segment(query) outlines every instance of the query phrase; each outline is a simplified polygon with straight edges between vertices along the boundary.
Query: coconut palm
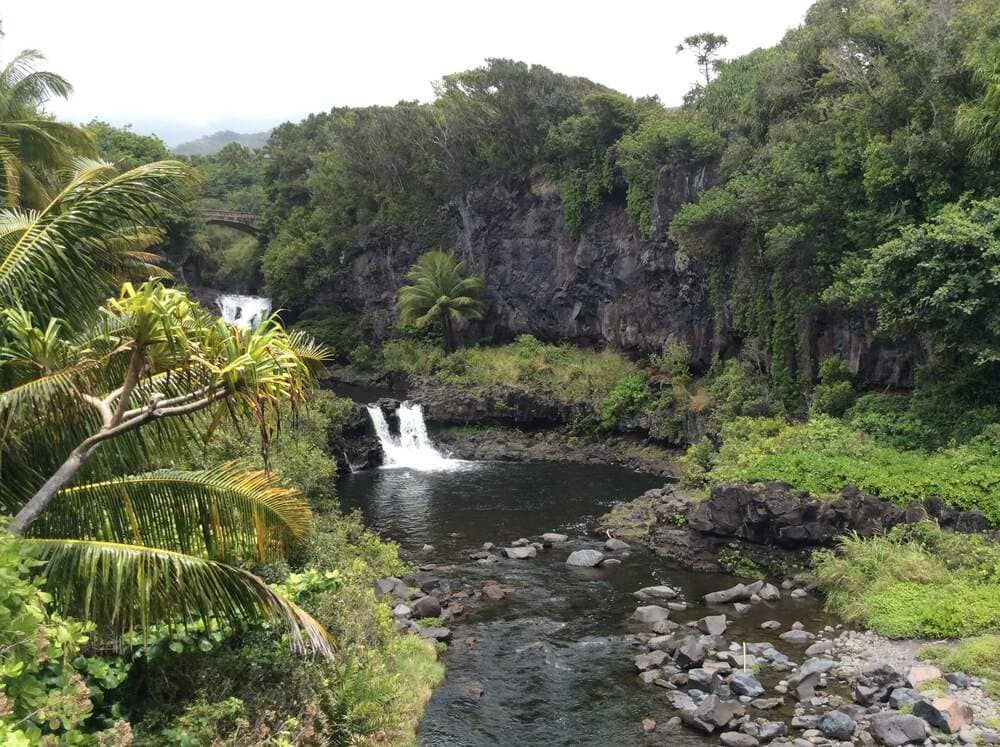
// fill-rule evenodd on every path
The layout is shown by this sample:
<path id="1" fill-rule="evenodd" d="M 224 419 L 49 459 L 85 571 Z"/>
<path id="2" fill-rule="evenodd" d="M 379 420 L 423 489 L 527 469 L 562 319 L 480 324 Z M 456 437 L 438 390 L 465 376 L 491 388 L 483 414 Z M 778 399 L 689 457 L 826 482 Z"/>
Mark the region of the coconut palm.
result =
<path id="1" fill-rule="evenodd" d="M 464 262 L 458 262 L 451 253 L 440 250 L 432 250 L 422 255 L 406 274 L 409 284 L 401 288 L 398 295 L 398 305 L 402 321 L 421 328 L 440 318 L 442 326 L 446 351 L 451 352 L 457 348 L 457 331 L 467 320 L 482 318 L 486 308 L 482 298 L 484 291 L 484 281 L 480 277 L 466 276 Z"/>
<path id="2" fill-rule="evenodd" d="M 10 206 L 21 205 L 40 208 L 51 199 L 49 188 L 58 169 L 68 166 L 76 154 L 94 152 L 93 142 L 85 131 L 72 125 L 57 122 L 41 114 L 41 108 L 53 97 L 67 98 L 73 88 L 63 77 L 47 71 L 36 70 L 36 65 L 46 58 L 36 50 L 24 50 L 0 70 L 0 203 Z"/>
<path id="3" fill-rule="evenodd" d="M 120 174 L 107 164 L 80 160 L 67 186 L 42 211 L 0 209 L 0 511 L 14 515 L 7 528 L 36 547 L 50 593 L 63 610 L 123 633 L 166 621 L 219 620 L 233 625 L 261 617 L 285 625 L 293 648 L 329 655 L 332 647 L 321 625 L 236 563 L 275 561 L 303 536 L 310 521 L 309 509 L 294 492 L 277 486 L 266 473 L 245 473 L 232 463 L 208 470 L 148 469 L 152 457 L 161 463 L 210 434 L 222 417 L 249 417 L 267 439 L 280 404 L 299 401 L 313 382 L 313 373 L 326 353 L 270 318 L 252 330 L 229 326 L 154 277 L 134 286 L 122 276 L 157 274 L 144 247 L 157 236 L 148 226 L 190 172 L 177 162 L 157 162 Z M 115 297 L 97 302 L 117 287 Z"/>

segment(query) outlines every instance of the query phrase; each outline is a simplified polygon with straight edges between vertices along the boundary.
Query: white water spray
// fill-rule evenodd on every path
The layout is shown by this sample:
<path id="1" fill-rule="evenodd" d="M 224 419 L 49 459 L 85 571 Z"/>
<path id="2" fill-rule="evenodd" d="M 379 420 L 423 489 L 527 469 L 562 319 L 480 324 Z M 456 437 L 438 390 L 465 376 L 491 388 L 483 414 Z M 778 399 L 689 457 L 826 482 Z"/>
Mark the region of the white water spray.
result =
<path id="1" fill-rule="evenodd" d="M 463 463 L 459 460 L 448 459 L 435 448 L 428 435 L 421 405 L 413 402 L 402 402 L 397 411 L 400 432 L 398 436 L 394 436 L 380 407 L 374 404 L 366 406 L 384 454 L 383 468 L 407 468 L 419 471 L 438 471 L 456 469 Z"/>
<path id="2" fill-rule="evenodd" d="M 225 322 L 244 327 L 254 328 L 270 314 L 272 305 L 271 299 L 266 297 L 252 296 L 233 294 L 222 294 L 216 298 L 216 303 Z"/>

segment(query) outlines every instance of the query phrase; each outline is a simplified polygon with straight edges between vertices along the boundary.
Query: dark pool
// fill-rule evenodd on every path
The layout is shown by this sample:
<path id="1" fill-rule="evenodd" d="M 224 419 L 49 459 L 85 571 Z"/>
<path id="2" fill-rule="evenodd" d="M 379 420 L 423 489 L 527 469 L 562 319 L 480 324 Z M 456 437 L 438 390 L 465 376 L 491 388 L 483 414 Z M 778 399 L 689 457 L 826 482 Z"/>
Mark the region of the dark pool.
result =
<path id="1" fill-rule="evenodd" d="M 585 535 L 588 523 L 614 505 L 662 484 L 663 479 L 609 466 L 550 463 L 467 463 L 448 473 L 383 469 L 343 477 L 338 487 L 344 507 L 361 509 L 370 527 L 414 552 L 427 543 L 436 547 L 426 560 L 444 566 L 421 575 L 449 580 L 453 590 L 466 583 L 478 589 L 483 581 L 496 578 L 516 588 L 506 601 L 492 603 L 485 600 L 467 603 L 467 612 L 451 624 L 455 640 L 444 657 L 448 677 L 429 702 L 419 733 L 423 745 L 718 745 L 718 740 L 683 730 L 642 735 L 640 721 L 647 716 L 662 724 L 674 714 L 660 688 L 643 685 L 632 670 L 631 657 L 642 651 L 632 646 L 628 617 L 638 604 L 631 592 L 642 587 L 662 582 L 681 588 L 688 602 L 697 603 L 703 593 L 732 586 L 738 579 L 723 575 L 697 574 L 673 568 L 649 552 L 637 549 L 618 567 L 605 570 L 571 568 L 563 561 L 573 549 L 597 546 L 599 539 Z M 800 620 L 813 630 L 829 621 L 812 599 L 781 602 L 781 609 L 762 603 L 732 622 L 727 637 L 739 641 L 777 640 L 757 627 L 765 619 Z M 536 536 L 547 531 L 558 531 L 571 536 L 571 542 L 526 561 L 506 560 L 486 566 L 467 560 L 487 540 L 502 546 L 518 538 Z M 695 606 L 671 617 L 681 623 L 720 611 Z M 784 643 L 778 648 L 795 655 Z"/>

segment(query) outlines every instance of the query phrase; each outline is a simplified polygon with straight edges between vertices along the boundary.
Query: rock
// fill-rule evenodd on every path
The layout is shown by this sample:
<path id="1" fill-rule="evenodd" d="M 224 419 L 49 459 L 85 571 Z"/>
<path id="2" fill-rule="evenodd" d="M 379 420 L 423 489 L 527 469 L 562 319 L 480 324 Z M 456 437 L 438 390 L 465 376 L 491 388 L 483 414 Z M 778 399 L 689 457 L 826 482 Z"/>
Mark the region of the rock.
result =
<path id="1" fill-rule="evenodd" d="M 436 597 L 428 595 L 420 598 L 414 601 L 411 606 L 413 616 L 417 618 L 424 618 L 439 617 L 441 613 L 442 609 L 439 601 Z"/>
<path id="2" fill-rule="evenodd" d="M 756 747 L 760 744 L 759 740 L 752 736 L 738 732 L 732 731 L 720 734 L 720 742 L 727 747 Z"/>
<path id="3" fill-rule="evenodd" d="M 421 549 L 421 552 L 427 554 L 433 552 L 435 549 L 433 545 L 429 544 L 424 544 Z"/>
<path id="4" fill-rule="evenodd" d="M 904 685 L 903 679 L 891 665 L 885 664 L 877 664 L 866 668 L 856 679 L 853 694 L 854 700 L 861 705 L 870 706 L 876 703 L 886 701 L 893 690 Z"/>
<path id="5" fill-rule="evenodd" d="M 549 532 L 541 535 L 542 544 L 549 545 L 565 543 L 568 539 L 568 535 L 554 532 Z"/>
<path id="6" fill-rule="evenodd" d="M 642 624 L 651 624 L 668 619 L 670 612 L 668 609 L 655 605 L 639 606 L 632 615 L 631 619 Z"/>
<path id="7" fill-rule="evenodd" d="M 744 613 L 752 609 L 752 605 L 739 602 L 733 604 L 735 612 L 740 614 Z"/>
<path id="8" fill-rule="evenodd" d="M 488 551 L 493 550 L 496 546 L 494 543 L 490 542 L 484 542 L 482 546 L 483 551 Z"/>
<path id="9" fill-rule="evenodd" d="M 451 639 L 452 635 L 451 630 L 445 627 L 436 627 L 438 626 L 427 627 L 419 626 L 418 633 L 420 637 L 425 639 L 446 642 Z"/>
<path id="10" fill-rule="evenodd" d="M 516 548 L 525 547 L 530 544 L 530 540 L 522 537 L 512 542 L 511 546 Z"/>
<path id="11" fill-rule="evenodd" d="M 764 630 L 776 630 L 781 628 L 781 622 L 774 620 L 770 620 L 764 622 L 760 624 L 760 628 Z"/>
<path id="12" fill-rule="evenodd" d="M 963 726 L 971 725 L 973 718 L 973 711 L 968 704 L 953 698 L 936 698 L 932 703 L 922 699 L 913 704 L 913 714 L 923 719 L 934 728 L 951 733 L 959 731 Z"/>
<path id="13" fill-rule="evenodd" d="M 797 588 L 791 591 L 790 596 L 793 599 L 801 599 L 807 597 L 808 593 L 804 589 L 800 588 Z"/>
<path id="14" fill-rule="evenodd" d="M 616 558 L 606 558 L 600 563 L 600 567 L 604 568 L 607 567 L 614 567 L 622 565 L 622 561 Z"/>
<path id="15" fill-rule="evenodd" d="M 766 582 L 758 593 L 758 596 L 765 601 L 776 601 L 780 599 L 781 595 L 780 590 L 772 584 Z"/>
<path id="16" fill-rule="evenodd" d="M 679 594 L 676 590 L 668 586 L 663 585 L 645 587 L 633 593 L 633 595 L 641 600 L 646 601 L 657 599 L 662 600 L 668 600 L 676 598 Z"/>
<path id="17" fill-rule="evenodd" d="M 745 706 L 740 702 L 733 700 L 722 700 L 715 694 L 706 696 L 694 709 L 683 709 L 680 715 L 683 722 L 687 725 L 706 733 L 710 733 L 729 724 L 732 720 L 745 714 Z"/>
<path id="18" fill-rule="evenodd" d="M 667 659 L 667 653 L 661 650 L 655 650 L 653 651 L 635 656 L 633 660 L 636 669 L 642 672 L 660 666 Z"/>
<path id="19" fill-rule="evenodd" d="M 760 722 L 758 730 L 758 737 L 762 742 L 767 742 L 787 734 L 787 727 L 785 723 L 780 721 L 767 721 Z"/>
<path id="20" fill-rule="evenodd" d="M 736 586 L 723 590 L 709 593 L 704 595 L 703 599 L 708 604 L 724 604 L 737 601 L 743 601 L 749 599 L 751 594 L 743 584 L 737 584 Z"/>
<path id="21" fill-rule="evenodd" d="M 791 727 L 802 730 L 817 728 L 820 717 L 817 715 L 796 715 L 791 720 Z"/>
<path id="22" fill-rule="evenodd" d="M 765 692 L 764 688 L 756 676 L 749 672 L 737 672 L 730 677 L 728 681 L 728 685 L 735 694 L 752 698 L 757 698 Z"/>
<path id="23" fill-rule="evenodd" d="M 768 710 L 776 708 L 784 704 L 784 698 L 755 698 L 750 703 L 751 707 L 761 710 Z"/>
<path id="24" fill-rule="evenodd" d="M 924 697 L 917 690 L 906 687 L 897 687 L 892 690 L 889 696 L 888 702 L 891 709 L 898 710 L 913 704 Z"/>
<path id="25" fill-rule="evenodd" d="M 824 715 L 821 719 L 818 727 L 823 736 L 832 739 L 844 741 L 848 741 L 852 739 L 857 725 L 855 720 L 845 713 L 841 711 L 835 710 Z"/>
<path id="26" fill-rule="evenodd" d="M 682 692 L 674 690 L 667 692 L 666 697 L 675 710 L 696 709 L 696 704 L 690 696 Z"/>
<path id="27" fill-rule="evenodd" d="M 630 545 L 628 543 L 616 538 L 609 538 L 604 544 L 604 549 L 611 552 L 616 552 L 630 549 Z"/>
<path id="28" fill-rule="evenodd" d="M 689 686 L 693 687 L 706 692 L 714 692 L 722 680 L 716 670 L 704 668 L 694 668 L 687 672 Z"/>
<path id="29" fill-rule="evenodd" d="M 912 687 L 917 688 L 920 684 L 929 680 L 937 679 L 942 676 L 942 672 L 937 666 L 926 664 L 914 664 L 909 668 L 906 678 L 908 684 Z"/>
<path id="30" fill-rule="evenodd" d="M 970 685 L 970 678 L 963 672 L 959 671 L 946 674 L 945 676 L 945 680 L 959 689 L 967 689 Z"/>
<path id="31" fill-rule="evenodd" d="M 707 635 L 716 636 L 721 636 L 727 629 L 726 615 L 711 615 L 702 618 L 696 622 L 697 628 Z"/>
<path id="32" fill-rule="evenodd" d="M 376 598 L 380 599 L 387 595 L 391 595 L 403 599 L 408 597 L 409 591 L 406 585 L 402 580 L 395 577 L 386 577 L 375 582 L 374 587 Z"/>
<path id="33" fill-rule="evenodd" d="M 650 718 L 644 718 L 641 723 L 641 728 L 644 733 L 650 733 L 656 730 L 656 721 Z"/>
<path id="34" fill-rule="evenodd" d="M 512 559 L 528 559 L 537 557 L 537 552 L 536 548 L 530 545 L 525 546 L 514 546 L 501 549 L 505 556 Z"/>
<path id="35" fill-rule="evenodd" d="M 601 552 L 591 549 L 574 550 L 566 560 L 566 564 L 577 567 L 595 567 L 604 560 L 604 556 Z"/>
<path id="36" fill-rule="evenodd" d="M 807 647 L 803 655 L 810 656 L 816 656 L 822 654 L 826 654 L 830 652 L 832 648 L 832 645 L 830 641 L 818 641 Z"/>
<path id="37" fill-rule="evenodd" d="M 913 715 L 885 712 L 876 714 L 871 718 L 868 729 L 877 743 L 889 747 L 899 747 L 908 743 L 923 743 L 928 734 L 927 724 L 920 718 Z"/>
<path id="38" fill-rule="evenodd" d="M 404 604 L 400 603 L 395 606 L 392 611 L 393 616 L 403 618 L 410 617 L 412 613 L 412 609 L 408 606 Z"/>
<path id="39" fill-rule="evenodd" d="M 707 653 L 708 649 L 712 642 L 710 638 L 698 635 L 689 635 L 684 638 L 676 649 L 675 657 L 675 661 L 678 666 L 684 669 L 688 669 L 700 665 L 704 660 Z"/>
<path id="40" fill-rule="evenodd" d="M 657 682 L 655 681 L 662 678 L 662 672 L 658 669 L 651 669 L 640 672 L 639 676 L 643 683 L 648 685 Z"/>
<path id="41" fill-rule="evenodd" d="M 834 667 L 836 662 L 828 659 L 812 658 L 804 662 L 797 673 L 788 679 L 788 685 L 795 689 L 798 700 L 803 701 L 811 699 L 815 693 L 815 688 L 820 681 L 821 675 Z"/>
<path id="42" fill-rule="evenodd" d="M 790 643 L 801 645 L 808 643 L 814 640 L 816 636 L 812 633 L 804 630 L 799 630 L 793 629 L 780 634 L 779 638 Z"/>
<path id="43" fill-rule="evenodd" d="M 499 601 L 505 599 L 512 590 L 513 592 L 513 587 L 508 586 L 495 581 L 487 581 L 482 583 L 482 592 L 483 596 L 492 601 Z"/>

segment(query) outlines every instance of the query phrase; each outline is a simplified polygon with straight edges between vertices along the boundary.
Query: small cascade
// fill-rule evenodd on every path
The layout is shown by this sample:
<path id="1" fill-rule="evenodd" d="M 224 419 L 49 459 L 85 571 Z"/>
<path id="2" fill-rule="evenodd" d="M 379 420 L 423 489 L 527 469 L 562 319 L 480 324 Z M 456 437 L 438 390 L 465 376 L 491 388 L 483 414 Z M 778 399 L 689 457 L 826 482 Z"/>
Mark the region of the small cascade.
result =
<path id="1" fill-rule="evenodd" d="M 414 402 L 402 402 L 397 411 L 399 422 L 399 436 L 393 435 L 383 412 L 376 404 L 368 405 L 367 409 L 384 454 L 383 468 L 407 468 L 419 471 L 435 471 L 455 469 L 462 464 L 460 460 L 448 459 L 437 450 L 429 438 L 421 405 Z"/>
<path id="2" fill-rule="evenodd" d="M 222 317 L 227 323 L 244 327 L 254 328 L 270 314 L 272 305 L 271 299 L 267 297 L 232 294 L 223 294 L 217 297 L 216 302 Z"/>

